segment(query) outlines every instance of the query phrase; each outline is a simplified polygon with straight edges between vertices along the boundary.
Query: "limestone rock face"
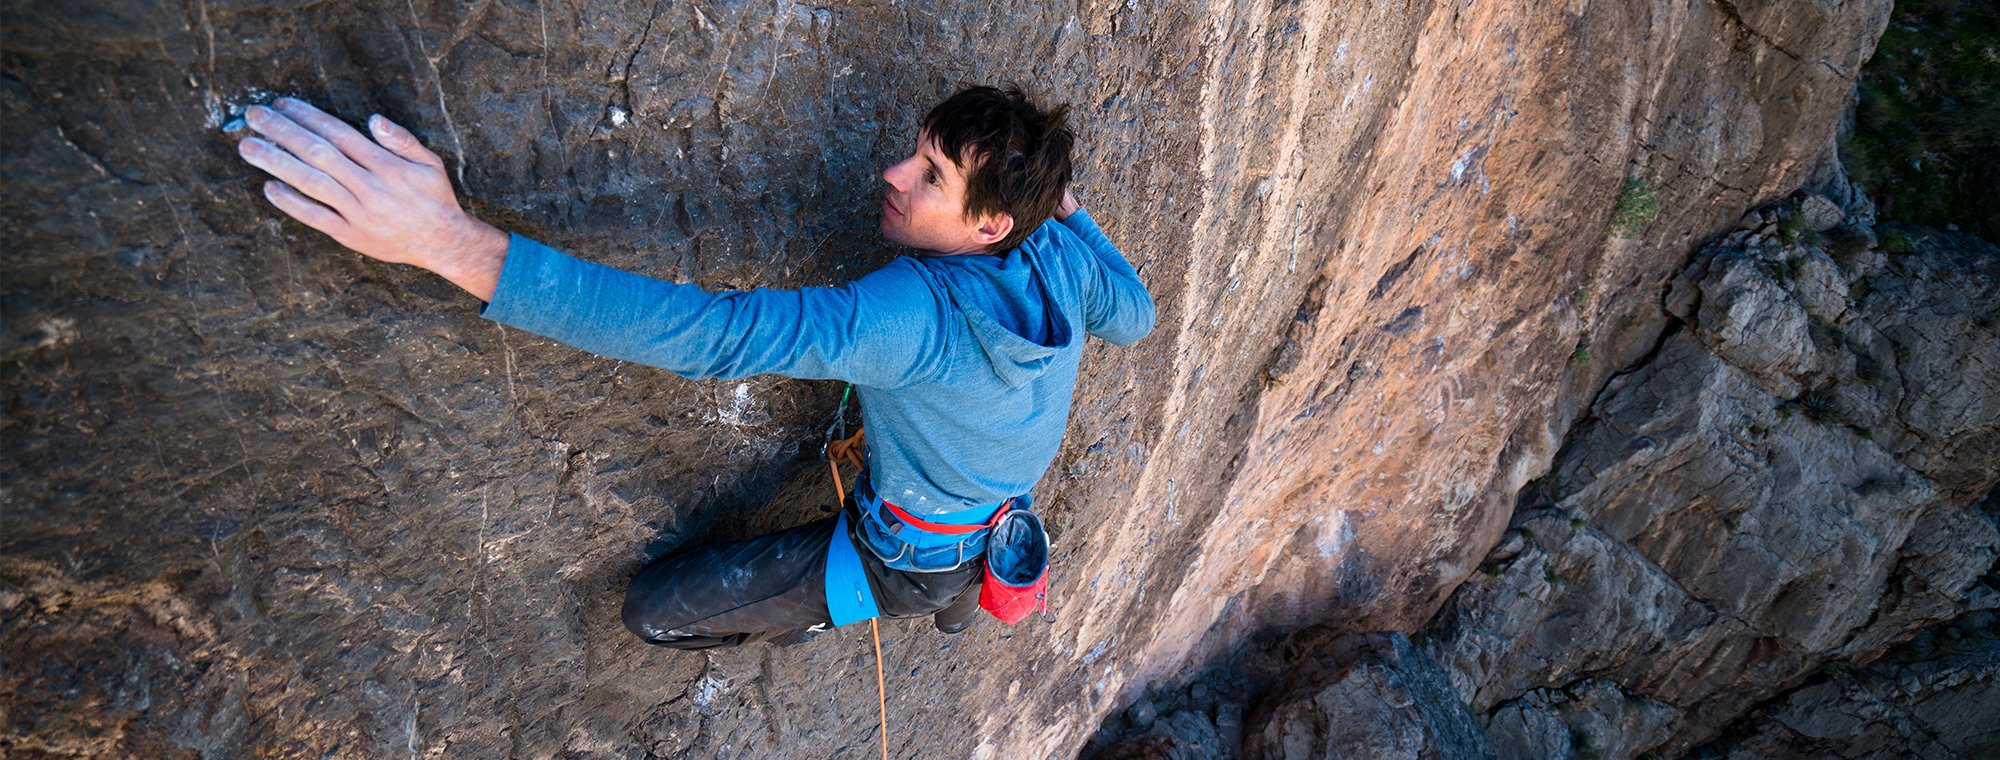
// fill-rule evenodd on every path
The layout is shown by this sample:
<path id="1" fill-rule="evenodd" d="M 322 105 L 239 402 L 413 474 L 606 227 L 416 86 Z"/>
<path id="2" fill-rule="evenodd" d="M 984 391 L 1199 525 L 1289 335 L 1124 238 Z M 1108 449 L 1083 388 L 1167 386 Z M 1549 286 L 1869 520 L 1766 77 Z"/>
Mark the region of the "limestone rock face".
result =
<path id="1" fill-rule="evenodd" d="M 1819 357 L 1809 337 L 1810 315 L 1793 296 L 1744 257 L 1734 256 L 1713 262 L 1701 284 L 1702 301 L 1698 335 L 1705 346 L 1716 355 L 1749 372 L 1755 383 L 1787 398 L 1800 392 L 1798 377 L 1817 371 Z"/>
<path id="2" fill-rule="evenodd" d="M 1393 633 L 1361 646 L 1359 651 L 1329 652 L 1300 670 L 1291 684 L 1280 686 L 1266 702 L 1260 726 L 1252 726 L 1244 747 L 1245 756 L 1299 760 L 1336 757 L 1379 758 L 1386 760 L 1475 760 L 1494 757 L 1482 727 L 1453 691 L 1446 671 L 1401 633 Z"/>
<path id="3" fill-rule="evenodd" d="M 291 93 L 357 122 L 376 111 L 409 125 L 443 156 L 474 210 L 492 221 L 603 263 L 723 289 L 844 282 L 895 255 L 874 234 L 878 171 L 909 151 L 921 112 L 961 81 L 1018 80 L 1078 107 L 1080 195 L 1134 261 L 1161 306 L 1158 331 L 1133 349 L 1090 349 L 1065 450 L 1036 494 L 1057 537 L 1056 622 L 940 637 L 919 621 L 883 626 L 892 742 L 991 758 L 1072 754 L 1102 717 L 1150 684 L 1231 651 L 1256 631 L 1325 622 L 1343 633 L 1417 629 L 1503 537 L 1520 488 L 1543 472 L 1612 372 L 1649 353 L 1670 319 L 1659 303 L 1693 247 L 1806 179 L 1888 14 L 1889 0 L 1580 2 L 1093 2 L 998 8 L 986 3 L 549 2 L 93 0 L 15 3 L 0 23 L 0 321 L 0 698 L 10 707 L 0 748 L 71 755 L 796 757 L 873 751 L 872 647 L 854 627 L 796 646 L 692 655 L 651 650 L 622 631 L 616 613 L 625 580 L 649 555 L 801 522 L 829 500 L 814 454 L 839 388 L 776 378 L 699 382 L 595 357 L 478 320 L 473 303 L 432 276 L 366 261 L 272 212 L 217 127 L 247 104 Z M 1606 424 L 1644 426 L 1655 447 L 1597 455 L 1602 511 L 1549 518 L 1516 567 L 1648 566 L 1690 573 L 1690 588 L 1642 571 L 1619 583 L 1667 602 L 1664 613 L 1614 615 L 1634 643 L 1495 642 L 1562 673 L 1580 657 L 1729 705 L 1750 695 L 1731 678 L 1786 677 L 1807 665 L 1789 646 L 1865 650 L 1911 619 L 1945 614 L 1961 564 L 1896 557 L 1927 521 L 1972 531 L 1911 501 L 1979 491 L 1990 387 L 1834 388 L 1849 422 L 1824 426 L 1756 402 L 1779 379 L 1807 386 L 1848 359 L 1742 368 L 1685 347 L 1670 374 L 1717 403 L 1649 411 L 1636 381 Z M 1727 443 L 1703 413 L 1744 414 L 1788 443 L 1735 442 L 1796 466 L 1770 494 L 1727 478 L 1703 487 L 1750 498 L 1737 534 L 1711 508 L 1650 504 L 1626 478 L 1673 456 L 1720 475 L 1696 442 Z M 1891 308 L 1842 334 L 1884 369 L 1957 361 L 1924 352 L 1988 335 L 1972 311 L 1937 334 Z M 1473 705 L 1482 712 L 1557 681 L 1502 669 Z M 1868 624 L 1866 604 L 1840 596 L 1867 579 L 1898 582 L 1898 613 Z M 1870 305 L 1944 285 L 1890 261 Z M 1659 657 L 1694 666 L 1671 674 L 1626 657 L 1692 630 L 1705 636 Z M 1775 590 L 1727 577 L 1737 554 L 1774 574 Z M 1656 526 L 1699 517 L 1709 543 L 1690 545 Z M 1652 707 L 1637 699 L 1612 725 L 1653 726 Z M 1848 456 L 1845 475 L 1804 463 L 1806 453 Z M 1942 550 L 1984 552 L 1971 533 L 1949 533 Z"/>
<path id="4" fill-rule="evenodd" d="M 1962 688 L 1945 661 L 1911 665 L 1922 677 L 1884 667 L 1899 691 L 1864 698 L 1850 680 L 1810 687 L 1759 707 L 1827 667 L 1866 663 L 1924 629 L 1969 612 L 2000 608 L 2000 518 L 1973 503 L 2000 482 L 2000 450 L 1989 444 L 2000 420 L 2000 249 L 1966 236 L 1902 227 L 1894 232 L 1913 243 L 1892 254 L 1870 249 L 1822 250 L 1823 237 L 1786 242 L 1739 230 L 1700 255 L 1683 281 L 1700 283 L 1700 302 L 1687 329 L 1670 332 L 1650 359 L 1611 381 L 1546 478 L 1524 492 L 1512 533 L 1488 558 L 1485 574 L 1463 585 L 1432 626 L 1437 651 L 1504 757 L 1676 755 L 1727 730 L 1744 733 L 1730 751 L 1757 757 L 1795 735 L 1826 742 L 1867 732 L 1856 716 L 1887 714 L 1889 703 L 1939 711 L 1939 721 L 2000 718 L 2000 705 L 1983 685 Z M 1852 757 L 1925 751 L 1926 742 L 1851 745 Z M 1924 717 L 1881 724 L 1909 738 L 1924 733 Z M 1959 732 L 1950 748 L 1988 741 L 1984 734 Z M 1762 717 L 1749 729 L 1729 727 L 1754 706 Z M 1970 654 L 1966 683 L 1981 681 L 1983 661 Z M 1816 265 L 1836 276 L 1807 277 Z"/>
<path id="5" fill-rule="evenodd" d="M 1641 747 L 1654 746 L 1667 737 L 1677 715 L 1672 706 L 1628 694 L 1608 680 L 1592 678 L 1579 681 L 1560 689 L 1536 689 L 1496 710 L 1485 725 L 1500 756 L 1509 758 L 1634 757 Z"/>
<path id="6" fill-rule="evenodd" d="M 1733 725 L 1727 737 L 1702 748 L 1696 754 L 1707 757 L 1736 758 L 1825 758 L 1990 757 L 2000 752 L 2000 674 L 2000 634 L 1992 612 L 1980 611 L 1934 629 L 1863 668 L 1834 667 Z"/>

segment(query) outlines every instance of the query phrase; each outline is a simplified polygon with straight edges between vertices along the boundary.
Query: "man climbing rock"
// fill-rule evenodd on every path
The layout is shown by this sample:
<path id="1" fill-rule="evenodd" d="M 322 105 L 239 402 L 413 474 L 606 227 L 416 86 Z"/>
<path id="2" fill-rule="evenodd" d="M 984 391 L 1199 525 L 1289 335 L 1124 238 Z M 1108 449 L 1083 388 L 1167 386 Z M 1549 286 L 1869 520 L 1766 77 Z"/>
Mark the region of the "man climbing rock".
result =
<path id="1" fill-rule="evenodd" d="M 936 615 L 939 628 L 953 632 L 966 624 L 982 573 L 981 559 L 996 515 L 1030 507 L 1029 493 L 1055 458 L 1066 423 L 1085 333 L 1124 345 L 1151 332 L 1155 305 L 1133 269 L 1066 189 L 1072 175 L 1067 107 L 1039 108 L 1018 90 L 975 86 L 955 94 L 926 115 L 911 156 L 886 169 L 880 230 L 887 239 L 917 250 L 845 286 L 714 293 L 591 264 L 479 221 L 461 210 L 441 159 L 406 130 L 377 115 L 368 120 L 369 136 L 295 98 L 249 109 L 241 156 L 277 178 L 263 189 L 278 209 L 366 256 L 431 270 L 483 300 L 483 316 L 593 352 L 658 367 L 692 378 L 730 378 L 761 374 L 847 381 L 859 393 L 867 464 L 850 505 L 835 517 L 748 540 L 698 548 L 653 562 L 638 573 L 628 591 L 623 617 L 630 630 L 653 644 L 691 649 L 768 640 L 786 633 L 876 617 Z"/>

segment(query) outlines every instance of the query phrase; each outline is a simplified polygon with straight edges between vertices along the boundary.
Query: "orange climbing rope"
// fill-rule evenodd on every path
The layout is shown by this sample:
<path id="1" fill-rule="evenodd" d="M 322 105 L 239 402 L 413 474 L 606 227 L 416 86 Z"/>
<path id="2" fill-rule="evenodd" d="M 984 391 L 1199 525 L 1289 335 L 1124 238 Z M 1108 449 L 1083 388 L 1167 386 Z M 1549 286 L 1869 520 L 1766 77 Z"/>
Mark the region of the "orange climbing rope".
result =
<path id="1" fill-rule="evenodd" d="M 840 507 L 844 509 L 846 498 L 839 463 L 845 459 L 858 470 L 862 467 L 862 452 L 865 446 L 865 430 L 859 430 L 852 437 L 828 443 L 826 451 Z M 870 617 L 871 633 L 874 647 L 877 683 L 881 754 L 883 760 L 888 760 L 886 728 L 886 690 L 883 669 L 878 620 Z"/>
<path id="2" fill-rule="evenodd" d="M 844 460 L 859 470 L 863 464 L 863 457 L 862 453 L 865 448 L 865 429 L 859 430 L 852 436 L 844 439 L 831 441 L 826 448 L 826 454 L 833 472 L 836 489 L 844 504 L 844 486 L 838 465 Z"/>
<path id="3" fill-rule="evenodd" d="M 879 633 L 879 629 L 876 618 L 870 618 L 871 632 L 875 651 L 878 692 L 878 707 L 881 753 L 883 760 L 888 760 L 886 733 L 886 693 L 883 672 Z"/>

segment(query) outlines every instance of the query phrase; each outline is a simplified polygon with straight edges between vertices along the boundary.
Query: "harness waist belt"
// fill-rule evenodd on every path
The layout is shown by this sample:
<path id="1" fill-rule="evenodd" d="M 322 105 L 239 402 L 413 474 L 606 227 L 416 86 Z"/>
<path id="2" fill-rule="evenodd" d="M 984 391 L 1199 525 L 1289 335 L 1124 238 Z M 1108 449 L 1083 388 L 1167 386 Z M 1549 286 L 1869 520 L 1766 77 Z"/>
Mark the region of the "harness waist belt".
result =
<path id="1" fill-rule="evenodd" d="M 884 519 L 885 523 L 891 525 L 892 532 L 901 532 L 896 529 L 895 523 L 899 522 L 929 533 L 952 535 L 962 535 L 974 533 L 987 529 L 991 523 L 991 519 L 984 523 L 966 524 L 962 525 L 930 522 L 916 516 L 885 500 L 880 500 L 880 504 L 894 519 Z M 1011 505 L 1013 500 L 1009 498 L 993 515 L 994 519 L 1005 513 Z"/>
<path id="2" fill-rule="evenodd" d="M 879 524 L 883 530 L 903 541 L 924 546 L 931 546 L 956 543 L 987 529 L 992 522 L 1014 499 L 1009 499 L 998 508 L 986 507 L 974 507 L 953 513 L 947 518 L 953 522 L 940 522 L 934 514 L 930 520 L 920 517 L 881 498 L 864 470 L 863 476 L 857 479 L 855 501 L 863 513 Z M 980 514 L 990 509 L 990 514 Z M 977 515 L 976 519 L 965 519 Z"/>

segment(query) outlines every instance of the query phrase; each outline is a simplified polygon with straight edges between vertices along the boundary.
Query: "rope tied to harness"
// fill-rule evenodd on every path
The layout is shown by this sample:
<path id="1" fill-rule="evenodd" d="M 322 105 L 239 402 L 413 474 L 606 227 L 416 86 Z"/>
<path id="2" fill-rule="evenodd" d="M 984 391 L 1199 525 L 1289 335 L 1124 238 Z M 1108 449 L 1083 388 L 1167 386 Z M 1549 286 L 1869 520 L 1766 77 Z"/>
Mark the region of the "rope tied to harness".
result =
<path id="1" fill-rule="evenodd" d="M 865 437 L 865 430 L 858 430 L 850 437 L 830 442 L 826 448 L 828 461 L 832 469 L 836 490 L 844 507 L 846 498 L 844 484 L 839 468 L 840 463 L 845 462 L 860 471 L 864 465 Z"/>

